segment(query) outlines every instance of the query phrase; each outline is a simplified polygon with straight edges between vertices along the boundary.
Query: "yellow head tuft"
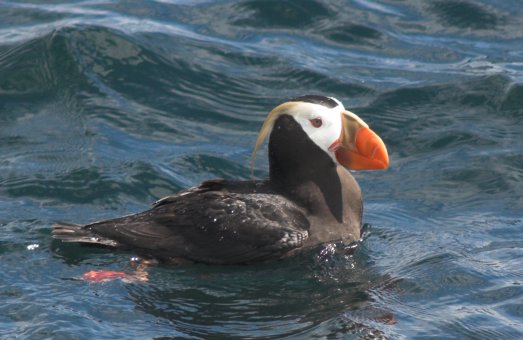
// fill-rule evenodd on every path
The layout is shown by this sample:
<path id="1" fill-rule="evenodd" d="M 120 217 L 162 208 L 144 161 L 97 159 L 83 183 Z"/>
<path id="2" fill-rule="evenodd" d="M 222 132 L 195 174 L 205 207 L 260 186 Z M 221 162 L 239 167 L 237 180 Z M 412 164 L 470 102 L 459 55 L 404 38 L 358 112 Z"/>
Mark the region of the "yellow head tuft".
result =
<path id="1" fill-rule="evenodd" d="M 286 102 L 279 105 L 272 110 L 268 115 L 264 122 L 257 138 L 255 146 L 251 156 L 250 167 L 251 176 L 253 176 L 254 166 L 257 151 L 265 139 L 267 135 L 271 132 L 275 122 L 278 117 L 283 114 L 292 114 L 291 110 L 301 103 L 299 102 Z"/>

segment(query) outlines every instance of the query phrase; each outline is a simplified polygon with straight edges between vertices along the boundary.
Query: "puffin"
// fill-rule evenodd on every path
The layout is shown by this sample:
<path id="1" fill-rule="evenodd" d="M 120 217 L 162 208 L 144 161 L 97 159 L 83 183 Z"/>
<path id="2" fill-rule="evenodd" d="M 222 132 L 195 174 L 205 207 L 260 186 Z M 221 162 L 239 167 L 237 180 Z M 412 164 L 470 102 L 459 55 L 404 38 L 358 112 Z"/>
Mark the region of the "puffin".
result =
<path id="1" fill-rule="evenodd" d="M 156 201 L 149 210 L 125 216 L 82 225 L 63 223 L 53 225 L 53 237 L 64 242 L 75 242 L 132 251 L 140 255 L 160 261 L 217 264 L 245 264 L 286 258 L 307 249 L 338 241 L 349 243 L 359 240 L 362 223 L 363 203 L 361 189 L 350 171 L 387 169 L 389 162 L 388 152 L 382 139 L 356 114 L 346 109 L 338 99 L 320 95 L 304 95 L 278 105 L 267 116 L 258 135 L 251 158 L 251 175 L 258 150 L 268 135 L 269 178 L 265 179 L 239 180 L 212 179 Z"/>

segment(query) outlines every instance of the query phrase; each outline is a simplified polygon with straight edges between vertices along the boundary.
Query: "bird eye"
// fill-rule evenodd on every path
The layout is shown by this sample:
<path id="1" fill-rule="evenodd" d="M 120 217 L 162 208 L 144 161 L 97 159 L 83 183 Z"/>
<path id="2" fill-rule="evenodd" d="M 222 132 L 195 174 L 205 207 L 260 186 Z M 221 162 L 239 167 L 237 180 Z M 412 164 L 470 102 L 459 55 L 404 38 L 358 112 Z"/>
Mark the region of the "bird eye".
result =
<path id="1" fill-rule="evenodd" d="M 322 119 L 318 117 L 316 118 L 310 119 L 311 124 L 316 128 L 318 128 L 322 126 Z"/>

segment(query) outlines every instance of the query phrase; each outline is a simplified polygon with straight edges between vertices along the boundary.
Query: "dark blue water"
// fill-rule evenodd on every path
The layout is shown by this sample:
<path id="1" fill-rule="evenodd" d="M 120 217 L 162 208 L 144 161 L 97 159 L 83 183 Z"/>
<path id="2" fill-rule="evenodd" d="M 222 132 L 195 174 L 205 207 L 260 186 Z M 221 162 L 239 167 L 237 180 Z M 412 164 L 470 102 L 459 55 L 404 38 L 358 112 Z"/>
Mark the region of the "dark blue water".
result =
<path id="1" fill-rule="evenodd" d="M 112 338 L 211 337 L 460 338 L 523 338 L 523 8 L 519 0 L 351 1 L 138 1 L 114 2 L 94 1 L 2 1 L 0 10 L 0 338 Z M 388 171 L 355 173 L 365 195 L 365 222 L 370 224 L 366 237 L 353 253 L 338 243 L 289 260 L 250 266 L 157 266 L 149 269 L 149 283 L 129 284 L 116 280 L 100 285 L 72 279 L 89 270 L 130 270 L 131 253 L 116 253 L 52 241 L 50 230 L 54 221 L 87 222 L 145 210 L 153 200 L 213 177 L 249 178 L 249 156 L 265 113 L 280 102 L 309 92 L 334 96 L 367 121 L 382 137 L 390 151 L 391 167 Z M 255 177 L 264 178 L 269 172 L 263 151 L 256 162 Z"/>

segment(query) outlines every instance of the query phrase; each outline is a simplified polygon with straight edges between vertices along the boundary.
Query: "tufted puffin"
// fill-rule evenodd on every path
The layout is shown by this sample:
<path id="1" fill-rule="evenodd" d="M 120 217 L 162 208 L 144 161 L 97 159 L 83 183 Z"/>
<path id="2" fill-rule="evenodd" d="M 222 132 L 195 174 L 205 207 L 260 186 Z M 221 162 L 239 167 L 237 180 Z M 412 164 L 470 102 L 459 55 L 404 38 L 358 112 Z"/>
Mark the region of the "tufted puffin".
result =
<path id="1" fill-rule="evenodd" d="M 218 264 L 237 264 L 284 258 L 302 250 L 333 241 L 351 242 L 359 239 L 363 207 L 361 189 L 349 170 L 366 170 L 387 169 L 389 161 L 387 150 L 381 138 L 369 128 L 367 124 L 355 114 L 345 109 L 341 102 L 334 98 L 316 95 L 305 95 L 280 104 L 269 113 L 259 133 L 251 159 L 251 173 L 258 148 L 268 134 L 269 179 L 263 180 L 235 180 L 213 179 L 159 200 L 148 211 L 84 225 L 58 224 L 53 225 L 53 237 L 66 242 L 78 242 L 131 250 L 145 256 L 164 261 L 185 261 Z"/>

